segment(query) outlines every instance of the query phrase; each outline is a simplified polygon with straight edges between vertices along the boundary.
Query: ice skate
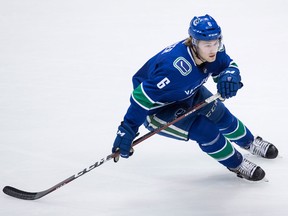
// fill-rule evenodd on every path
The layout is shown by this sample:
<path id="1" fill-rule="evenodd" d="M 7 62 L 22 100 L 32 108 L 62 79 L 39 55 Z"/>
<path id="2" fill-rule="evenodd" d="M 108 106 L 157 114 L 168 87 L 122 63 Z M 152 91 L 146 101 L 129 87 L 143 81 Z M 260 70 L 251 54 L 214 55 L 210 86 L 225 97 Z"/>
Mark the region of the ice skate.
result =
<path id="1" fill-rule="evenodd" d="M 278 155 L 278 150 L 273 144 L 268 142 L 268 141 L 263 140 L 260 136 L 257 136 L 247 149 L 251 153 L 255 155 L 261 156 L 261 157 L 265 158 L 272 159 L 276 158 Z"/>
<path id="2" fill-rule="evenodd" d="M 245 158 L 244 158 L 241 164 L 236 168 L 232 169 L 233 168 L 227 168 L 231 171 L 237 174 L 238 177 L 247 179 L 248 180 L 253 181 L 257 181 L 262 180 L 265 176 L 265 172 L 262 168 L 251 162 Z"/>

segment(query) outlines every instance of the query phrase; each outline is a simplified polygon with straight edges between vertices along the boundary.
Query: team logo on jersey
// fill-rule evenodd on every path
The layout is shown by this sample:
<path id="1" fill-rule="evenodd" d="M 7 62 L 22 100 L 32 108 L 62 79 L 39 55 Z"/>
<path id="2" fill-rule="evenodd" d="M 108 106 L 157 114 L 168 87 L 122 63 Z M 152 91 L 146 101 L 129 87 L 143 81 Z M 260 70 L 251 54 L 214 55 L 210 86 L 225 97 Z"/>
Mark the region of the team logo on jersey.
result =
<path id="1" fill-rule="evenodd" d="M 192 66 L 189 62 L 188 60 L 187 60 L 183 57 L 178 57 L 173 63 L 173 65 L 183 76 L 187 76 L 192 70 Z"/>

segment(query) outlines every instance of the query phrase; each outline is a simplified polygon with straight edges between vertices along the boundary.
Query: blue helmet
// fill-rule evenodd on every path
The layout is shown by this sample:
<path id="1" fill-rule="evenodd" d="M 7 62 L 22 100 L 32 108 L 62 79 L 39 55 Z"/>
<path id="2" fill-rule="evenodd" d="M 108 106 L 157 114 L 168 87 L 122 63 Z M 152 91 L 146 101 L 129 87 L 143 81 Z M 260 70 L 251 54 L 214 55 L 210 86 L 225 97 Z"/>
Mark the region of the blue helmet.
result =
<path id="1" fill-rule="evenodd" d="M 188 32 L 191 37 L 197 40 L 202 40 L 206 41 L 213 40 L 221 39 L 221 29 L 216 22 L 210 15 L 206 14 L 205 16 L 200 16 L 196 17 L 196 16 L 191 20 L 190 25 Z"/>

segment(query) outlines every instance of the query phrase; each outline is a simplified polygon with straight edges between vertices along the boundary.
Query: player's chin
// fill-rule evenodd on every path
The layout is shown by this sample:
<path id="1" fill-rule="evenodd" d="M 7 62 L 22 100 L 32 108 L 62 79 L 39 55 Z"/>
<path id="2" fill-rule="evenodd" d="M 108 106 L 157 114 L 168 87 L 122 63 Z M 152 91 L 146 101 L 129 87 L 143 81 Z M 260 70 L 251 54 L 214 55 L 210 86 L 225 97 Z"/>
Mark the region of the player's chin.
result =
<path id="1" fill-rule="evenodd" d="M 208 62 L 214 62 L 216 59 L 216 55 L 214 56 L 210 56 L 205 60 Z"/>

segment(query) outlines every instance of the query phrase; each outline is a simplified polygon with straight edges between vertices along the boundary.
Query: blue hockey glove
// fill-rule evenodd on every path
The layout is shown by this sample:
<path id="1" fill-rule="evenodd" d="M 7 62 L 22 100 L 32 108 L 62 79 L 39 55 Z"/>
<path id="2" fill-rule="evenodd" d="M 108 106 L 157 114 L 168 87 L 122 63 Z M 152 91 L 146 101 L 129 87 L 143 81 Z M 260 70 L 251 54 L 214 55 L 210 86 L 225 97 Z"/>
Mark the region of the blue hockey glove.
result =
<path id="1" fill-rule="evenodd" d="M 113 153 L 114 153 L 119 150 L 120 152 L 120 156 L 124 158 L 127 158 L 131 156 L 134 152 L 133 148 L 131 148 L 132 143 L 137 134 L 136 134 L 130 126 L 124 122 L 121 122 L 121 124 L 118 128 L 117 135 L 113 145 L 112 152 Z M 114 162 L 118 162 L 119 158 L 119 156 L 114 158 Z"/>
<path id="2" fill-rule="evenodd" d="M 241 82 L 241 78 L 240 74 L 238 70 L 234 70 L 231 68 L 229 68 L 225 70 L 220 74 L 217 85 L 217 89 L 223 99 L 227 99 L 232 97 L 236 95 L 237 91 L 244 85 Z"/>

